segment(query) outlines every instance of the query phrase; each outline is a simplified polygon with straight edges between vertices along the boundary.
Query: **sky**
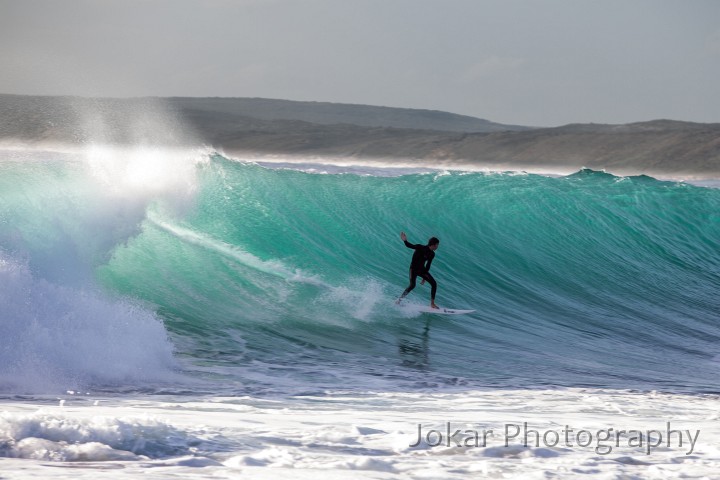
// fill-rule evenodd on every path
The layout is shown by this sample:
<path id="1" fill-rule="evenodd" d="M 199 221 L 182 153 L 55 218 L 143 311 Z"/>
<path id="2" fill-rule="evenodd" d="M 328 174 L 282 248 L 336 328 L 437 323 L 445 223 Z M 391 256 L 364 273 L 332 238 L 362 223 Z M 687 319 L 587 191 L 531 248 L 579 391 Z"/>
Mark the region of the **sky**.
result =
<path id="1" fill-rule="evenodd" d="M 442 110 L 509 124 L 551 126 L 573 123 L 625 123 L 663 118 L 699 122 L 720 122 L 720 0 L 105 0 L 0 0 L 0 93 L 128 97 L 139 96 L 189 96 L 256 97 L 363 104 Z"/>

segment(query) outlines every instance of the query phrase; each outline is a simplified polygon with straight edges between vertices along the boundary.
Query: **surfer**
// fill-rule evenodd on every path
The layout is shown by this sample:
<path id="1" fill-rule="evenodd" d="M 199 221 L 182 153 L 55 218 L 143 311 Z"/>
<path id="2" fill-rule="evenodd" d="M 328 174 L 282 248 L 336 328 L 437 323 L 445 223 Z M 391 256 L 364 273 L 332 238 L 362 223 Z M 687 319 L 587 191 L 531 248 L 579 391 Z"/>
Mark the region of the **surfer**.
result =
<path id="1" fill-rule="evenodd" d="M 435 253 L 439 245 L 439 240 L 435 237 L 430 238 L 427 245 L 416 244 L 412 244 L 407 241 L 407 237 L 405 233 L 401 232 L 400 237 L 407 247 L 415 250 L 413 254 L 409 271 L 410 284 L 399 298 L 396 303 L 398 303 L 411 291 L 416 287 L 416 277 L 421 277 L 421 285 L 427 281 L 431 287 L 431 300 L 430 307 L 436 309 L 440 308 L 435 303 L 435 297 L 437 288 L 437 284 L 435 280 L 429 272 Z"/>

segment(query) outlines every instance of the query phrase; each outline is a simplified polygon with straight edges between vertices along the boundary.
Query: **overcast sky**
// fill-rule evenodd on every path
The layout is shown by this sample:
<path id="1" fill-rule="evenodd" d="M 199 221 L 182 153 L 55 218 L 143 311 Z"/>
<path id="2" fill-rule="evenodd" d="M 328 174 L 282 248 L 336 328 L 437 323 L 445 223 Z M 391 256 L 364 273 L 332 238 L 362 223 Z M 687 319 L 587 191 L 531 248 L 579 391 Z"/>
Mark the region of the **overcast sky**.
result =
<path id="1" fill-rule="evenodd" d="M 0 93 L 102 96 L 219 96 L 258 97 L 339 102 L 445 110 L 505 123 L 546 126 L 578 122 L 621 123 L 663 118 L 703 122 L 720 122 L 720 0 L 184 0 L 0 0 Z"/>

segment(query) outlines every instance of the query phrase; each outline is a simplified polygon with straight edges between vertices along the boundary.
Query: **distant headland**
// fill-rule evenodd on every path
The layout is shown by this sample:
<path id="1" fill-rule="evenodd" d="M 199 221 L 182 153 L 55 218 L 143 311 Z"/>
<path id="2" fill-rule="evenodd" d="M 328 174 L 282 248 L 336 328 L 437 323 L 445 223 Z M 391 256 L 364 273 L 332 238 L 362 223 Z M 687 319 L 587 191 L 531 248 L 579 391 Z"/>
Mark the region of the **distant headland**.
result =
<path id="1" fill-rule="evenodd" d="M 583 167 L 624 175 L 633 174 L 696 178 L 720 178 L 720 125 L 661 120 L 621 125 L 575 124 L 552 128 L 537 128 L 496 123 L 483 119 L 440 111 L 315 102 L 304 102 L 255 98 L 221 98 L 149 97 L 127 99 L 7 95 L 0 95 L 0 145 L 7 147 L 40 148 L 49 146 L 74 147 L 95 143 L 185 146 L 206 145 L 232 155 L 256 158 L 304 158 L 351 163 L 370 161 L 440 167 L 452 166 L 494 170 L 576 171 Z"/>

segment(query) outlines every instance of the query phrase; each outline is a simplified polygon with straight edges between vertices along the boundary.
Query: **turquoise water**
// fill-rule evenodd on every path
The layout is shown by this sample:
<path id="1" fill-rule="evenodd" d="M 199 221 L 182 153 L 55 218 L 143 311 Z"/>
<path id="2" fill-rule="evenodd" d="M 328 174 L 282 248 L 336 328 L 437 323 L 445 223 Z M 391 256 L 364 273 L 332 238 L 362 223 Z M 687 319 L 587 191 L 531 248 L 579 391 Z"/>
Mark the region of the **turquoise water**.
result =
<path id="1" fill-rule="evenodd" d="M 46 154 L 42 159 L 17 158 L 0 163 L 0 247 L 6 267 L 2 281 L 6 292 L 14 291 L 4 323 L 26 347 L 5 346 L 0 359 L 22 358 L 29 347 L 40 360 L 52 347 L 34 345 L 27 324 L 33 321 L 52 334 L 57 328 L 57 302 L 48 302 L 36 285 L 65 289 L 63 318 L 83 317 L 83 333 L 111 320 L 128 327 L 119 349 L 154 351 L 154 360 L 139 361 L 138 369 L 169 367 L 238 391 L 322 387 L 352 388 L 360 383 L 384 382 L 405 389 L 431 389 L 444 385 L 524 387 L 547 386 L 589 386 L 717 392 L 720 330 L 718 323 L 720 276 L 720 190 L 642 177 L 619 177 L 587 170 L 563 177 L 502 173 L 425 172 L 401 174 L 391 170 L 326 174 L 233 161 L 213 153 L 192 164 L 191 187 L 182 182 L 142 191 L 103 177 L 84 162 Z M 402 229 L 413 243 L 425 243 L 431 235 L 442 240 L 431 271 L 438 282 L 438 305 L 477 311 L 457 317 L 414 314 L 393 304 L 406 285 L 411 252 L 398 237 Z M 86 371 L 95 358 L 77 361 L 53 360 L 64 377 L 82 383 L 139 383 L 146 377 L 116 376 Z M 111 311 L 129 312 L 115 319 L 94 309 L 72 310 L 90 291 Z M 29 290 L 29 301 L 44 307 L 29 321 L 18 297 Z M 407 299 L 418 306 L 429 301 L 429 286 L 418 286 Z M 133 360 L 119 358 L 103 367 L 106 374 Z M 116 344 L 105 335 L 87 338 L 88 343 Z M 167 338 L 150 326 L 161 323 Z M 3 367 L 6 375 L 21 367 Z M 20 276 L 30 287 L 18 288 Z"/>

